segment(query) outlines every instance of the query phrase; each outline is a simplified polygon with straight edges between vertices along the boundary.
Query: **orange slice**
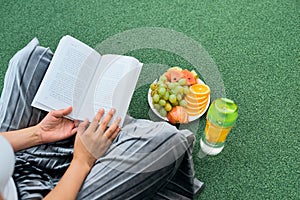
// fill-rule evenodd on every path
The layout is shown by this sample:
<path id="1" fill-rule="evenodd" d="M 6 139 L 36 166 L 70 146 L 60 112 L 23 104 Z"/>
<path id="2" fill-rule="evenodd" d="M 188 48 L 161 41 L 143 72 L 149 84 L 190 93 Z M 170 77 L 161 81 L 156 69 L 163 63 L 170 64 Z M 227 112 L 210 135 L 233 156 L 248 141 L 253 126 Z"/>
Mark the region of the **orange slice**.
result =
<path id="1" fill-rule="evenodd" d="M 205 110 L 206 106 L 203 106 L 202 108 L 195 111 L 194 110 L 186 109 L 189 116 L 195 116 L 200 114 Z"/>
<path id="2" fill-rule="evenodd" d="M 186 100 L 188 104 L 195 105 L 199 105 L 203 104 L 208 101 L 208 94 L 207 96 L 199 97 L 193 97 L 193 95 L 186 95 L 185 97 L 185 101 Z"/>
<path id="3" fill-rule="evenodd" d="M 189 105 L 188 104 L 186 108 L 187 110 L 188 111 L 192 112 L 196 112 L 200 110 L 201 110 L 206 107 L 206 104 L 205 104 L 195 107 Z"/>
<path id="4" fill-rule="evenodd" d="M 210 92 L 210 88 L 205 84 L 195 84 L 191 86 L 190 87 L 190 92 L 198 97 L 203 96 L 205 96 L 209 94 Z"/>

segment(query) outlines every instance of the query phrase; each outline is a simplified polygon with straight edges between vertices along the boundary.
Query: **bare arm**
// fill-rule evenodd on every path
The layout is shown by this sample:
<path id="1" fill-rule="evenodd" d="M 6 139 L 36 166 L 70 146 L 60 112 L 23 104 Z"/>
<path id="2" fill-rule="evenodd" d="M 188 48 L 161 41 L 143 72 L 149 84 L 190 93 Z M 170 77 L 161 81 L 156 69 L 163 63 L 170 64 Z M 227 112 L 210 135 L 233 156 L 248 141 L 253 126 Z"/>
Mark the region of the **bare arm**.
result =
<path id="1" fill-rule="evenodd" d="M 65 173 L 62 178 L 56 186 L 44 199 L 46 200 L 57 199 L 61 199 L 62 197 L 66 200 L 71 199 L 76 199 L 76 197 L 86 176 L 87 176 L 91 168 L 91 166 L 85 165 L 79 161 L 73 159 L 70 165 Z"/>
<path id="2" fill-rule="evenodd" d="M 37 126 L 33 126 L 33 127 L 23 129 L 14 131 L 6 132 L 1 133 L 9 142 L 12 146 L 15 152 L 20 150 L 28 148 L 36 145 L 41 144 L 40 137 L 39 139 L 38 132 L 38 128 Z"/>
<path id="3" fill-rule="evenodd" d="M 7 139 L 12 146 L 15 152 L 24 149 L 41 144 L 46 143 L 58 141 L 67 138 L 76 133 L 77 130 L 74 122 L 63 117 L 72 112 L 72 107 L 68 107 L 70 108 L 55 111 L 51 111 L 38 125 L 27 128 L 22 129 L 13 131 L 0 133 Z"/>

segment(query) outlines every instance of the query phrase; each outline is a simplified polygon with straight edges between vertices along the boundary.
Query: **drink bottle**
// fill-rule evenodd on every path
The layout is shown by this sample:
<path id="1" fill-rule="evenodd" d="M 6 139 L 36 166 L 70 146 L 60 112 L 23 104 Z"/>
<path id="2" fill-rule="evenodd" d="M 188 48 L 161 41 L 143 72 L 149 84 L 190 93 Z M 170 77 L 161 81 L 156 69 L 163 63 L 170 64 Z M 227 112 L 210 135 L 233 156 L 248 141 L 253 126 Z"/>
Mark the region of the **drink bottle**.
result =
<path id="1" fill-rule="evenodd" d="M 221 152 L 224 147 L 226 139 L 230 131 L 234 125 L 238 116 L 238 108 L 236 104 L 232 100 L 225 98 L 218 98 L 212 102 L 207 113 L 206 122 L 206 126 L 201 138 L 200 143 L 202 153 L 209 155 L 216 155 Z"/>

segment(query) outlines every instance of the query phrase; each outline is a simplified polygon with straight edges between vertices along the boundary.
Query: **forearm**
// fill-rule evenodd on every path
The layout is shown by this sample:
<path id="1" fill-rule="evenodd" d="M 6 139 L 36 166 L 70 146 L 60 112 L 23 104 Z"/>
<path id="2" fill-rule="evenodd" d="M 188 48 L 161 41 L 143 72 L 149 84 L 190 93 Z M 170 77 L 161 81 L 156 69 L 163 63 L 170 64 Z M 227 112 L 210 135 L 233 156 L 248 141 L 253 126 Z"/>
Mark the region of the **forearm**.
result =
<path id="1" fill-rule="evenodd" d="M 85 179 L 91 168 L 90 166 L 83 163 L 79 161 L 73 159 L 70 165 L 65 173 L 59 182 L 53 190 L 44 198 L 45 200 L 56 199 L 61 199 L 63 196 L 63 199 L 67 200 L 71 200 L 76 199 L 76 197 L 81 187 L 81 186 Z"/>
<path id="2" fill-rule="evenodd" d="M 2 135 L 7 139 L 12 146 L 15 152 L 24 149 L 29 148 L 33 146 L 35 146 L 41 143 L 41 139 L 38 133 L 38 126 L 33 126 L 31 127 L 14 131 L 4 132 L 0 133 Z"/>

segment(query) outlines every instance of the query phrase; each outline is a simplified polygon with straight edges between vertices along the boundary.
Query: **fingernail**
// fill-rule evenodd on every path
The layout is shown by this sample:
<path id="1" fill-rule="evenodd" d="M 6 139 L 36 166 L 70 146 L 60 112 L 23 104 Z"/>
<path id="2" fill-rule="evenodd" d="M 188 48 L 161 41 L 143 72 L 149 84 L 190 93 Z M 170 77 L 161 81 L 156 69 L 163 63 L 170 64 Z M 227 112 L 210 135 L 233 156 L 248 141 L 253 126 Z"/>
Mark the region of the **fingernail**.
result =
<path id="1" fill-rule="evenodd" d="M 97 113 L 103 112 L 103 108 L 100 108 Z"/>
<path id="2" fill-rule="evenodd" d="M 116 110 L 114 109 L 116 108 L 111 108 L 111 112 L 114 114 Z"/>

